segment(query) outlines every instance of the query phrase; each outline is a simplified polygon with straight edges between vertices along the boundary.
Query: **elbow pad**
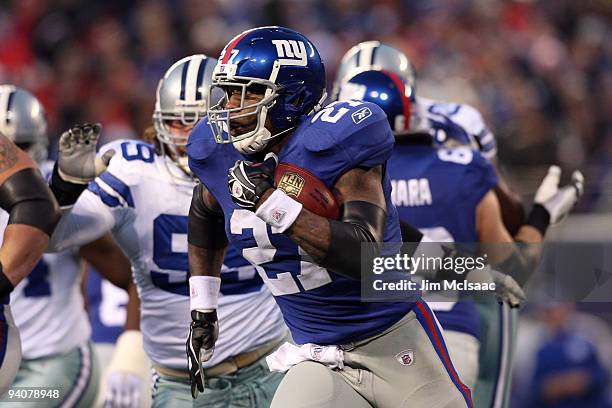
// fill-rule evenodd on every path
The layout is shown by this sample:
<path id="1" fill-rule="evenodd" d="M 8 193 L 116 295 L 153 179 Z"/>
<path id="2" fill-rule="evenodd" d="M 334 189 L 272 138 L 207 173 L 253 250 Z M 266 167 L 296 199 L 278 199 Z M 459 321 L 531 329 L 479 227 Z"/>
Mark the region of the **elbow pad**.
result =
<path id="1" fill-rule="evenodd" d="M 223 213 L 220 213 L 207 207 L 203 200 L 203 184 L 198 184 L 194 189 L 188 217 L 188 242 L 193 245 L 201 248 L 212 249 L 221 249 L 227 246 L 227 238 Z"/>
<path id="2" fill-rule="evenodd" d="M 9 224 L 23 224 L 38 228 L 50 236 L 60 218 L 60 213 L 57 203 L 42 176 L 38 170 L 33 168 L 26 168 L 9 177 L 0 187 L 0 207 L 10 213 Z"/>
<path id="3" fill-rule="evenodd" d="M 342 221 L 329 220 L 331 234 L 329 247 L 326 255 L 320 265 L 346 277 L 359 280 L 361 273 L 361 256 L 357 256 L 362 250 L 361 243 L 379 243 L 383 241 L 386 216 L 386 211 L 374 204 L 363 201 L 352 201 L 344 204 Z M 366 255 L 373 258 L 379 250 L 378 245 L 368 245 L 367 248 L 371 248 L 373 253 Z"/>

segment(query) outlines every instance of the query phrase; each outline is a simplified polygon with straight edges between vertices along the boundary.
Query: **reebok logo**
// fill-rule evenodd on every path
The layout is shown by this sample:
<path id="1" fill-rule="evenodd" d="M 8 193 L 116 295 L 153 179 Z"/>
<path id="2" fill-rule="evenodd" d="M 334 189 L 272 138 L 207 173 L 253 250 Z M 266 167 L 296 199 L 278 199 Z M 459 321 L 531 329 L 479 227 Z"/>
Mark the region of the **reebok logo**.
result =
<path id="1" fill-rule="evenodd" d="M 372 113 L 370 109 L 366 106 L 356 111 L 351 115 L 352 119 L 355 124 L 359 124 L 372 115 Z"/>

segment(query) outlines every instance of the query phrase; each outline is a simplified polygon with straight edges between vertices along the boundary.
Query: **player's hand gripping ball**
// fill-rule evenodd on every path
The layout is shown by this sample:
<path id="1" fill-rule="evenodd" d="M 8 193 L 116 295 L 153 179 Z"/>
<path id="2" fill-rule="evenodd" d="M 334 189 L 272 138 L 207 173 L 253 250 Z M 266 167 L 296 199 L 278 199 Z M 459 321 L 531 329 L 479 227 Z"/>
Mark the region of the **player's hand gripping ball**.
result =
<path id="1" fill-rule="evenodd" d="M 304 208 L 320 216 L 331 219 L 339 219 L 339 207 L 335 198 L 323 182 L 307 170 L 288 163 L 278 163 L 277 156 L 269 152 L 262 163 L 256 163 L 240 160 L 229 170 L 229 188 L 232 199 L 239 206 L 254 211 L 265 192 L 272 188 L 280 189 L 286 194 L 302 204 Z"/>
<path id="2" fill-rule="evenodd" d="M 274 178 L 276 187 L 282 190 L 287 194 L 303 205 L 303 207 L 316 214 L 325 218 L 332 219 L 339 219 L 339 206 L 334 196 L 324 183 L 309 171 L 289 163 L 280 163 L 276 169 Z"/>

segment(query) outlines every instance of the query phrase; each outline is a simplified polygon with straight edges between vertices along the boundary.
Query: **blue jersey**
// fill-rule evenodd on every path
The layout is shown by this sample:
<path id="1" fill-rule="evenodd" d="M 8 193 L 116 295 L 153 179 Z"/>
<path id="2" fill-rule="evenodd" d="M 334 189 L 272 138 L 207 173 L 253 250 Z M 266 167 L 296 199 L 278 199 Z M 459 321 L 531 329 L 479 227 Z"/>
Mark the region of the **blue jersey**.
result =
<path id="1" fill-rule="evenodd" d="M 437 149 L 432 146 L 400 143 L 396 147 L 387 167 L 393 186 L 392 200 L 396 207 L 400 218 L 418 228 L 436 242 L 452 242 L 473 243 L 478 242 L 476 227 L 476 207 L 486 193 L 497 184 L 496 173 L 488 161 L 478 152 L 466 147 L 459 147 L 452 149 Z M 478 336 L 479 326 L 479 318 L 474 303 L 470 301 L 456 302 L 441 302 L 432 306 L 441 324 L 445 329 L 459 331 Z"/>
<path id="2" fill-rule="evenodd" d="M 360 282 L 346 278 L 319 266 L 286 235 L 278 233 L 253 213 L 234 204 L 229 194 L 227 171 L 237 160 L 244 159 L 230 144 L 215 144 L 207 120 L 202 120 L 191 133 L 188 150 L 191 169 L 217 200 L 223 209 L 228 239 L 256 268 L 272 292 L 297 343 L 340 344 L 363 339 L 382 332 L 400 319 L 411 310 L 413 302 L 377 303 L 362 303 L 360 297 Z M 333 103 L 315 114 L 303 117 L 279 155 L 279 161 L 293 164 L 308 170 L 318 177 L 330 189 L 342 174 L 353 168 L 385 165 L 392 152 L 394 141 L 384 112 L 374 104 L 349 101 Z M 384 242 L 401 242 L 401 237 L 396 210 L 391 203 L 391 183 L 385 173 L 383 185 L 387 206 L 387 215 Z"/>
<path id="3" fill-rule="evenodd" d="M 608 396 L 609 384 L 609 372 L 605 367 L 593 344 L 587 339 L 576 333 L 561 331 L 545 342 L 537 352 L 535 360 L 535 370 L 532 380 L 531 389 L 534 390 L 531 406 L 541 408 L 571 408 L 575 407 L 606 408 L 611 407 Z M 546 397 L 542 391 L 546 382 L 577 371 L 587 376 L 587 384 L 584 391 L 553 400 Z"/>

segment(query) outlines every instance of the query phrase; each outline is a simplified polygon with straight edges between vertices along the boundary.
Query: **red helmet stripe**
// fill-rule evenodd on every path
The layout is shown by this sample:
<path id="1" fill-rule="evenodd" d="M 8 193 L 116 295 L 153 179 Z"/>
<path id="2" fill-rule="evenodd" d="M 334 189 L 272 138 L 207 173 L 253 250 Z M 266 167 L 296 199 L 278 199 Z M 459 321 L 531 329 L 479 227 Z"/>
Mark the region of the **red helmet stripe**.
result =
<path id="1" fill-rule="evenodd" d="M 252 30 L 249 30 L 244 32 L 236 37 L 227 45 L 221 64 L 226 64 L 229 59 L 231 55 L 231 52 L 238 42 Z"/>
<path id="2" fill-rule="evenodd" d="M 411 104 L 409 99 L 406 95 L 405 84 L 398 75 L 393 72 L 386 70 L 382 70 L 385 74 L 389 76 L 399 90 L 401 94 L 401 98 L 403 107 L 404 121 L 404 130 L 408 130 L 410 126 L 410 119 L 411 117 L 410 112 Z"/>

